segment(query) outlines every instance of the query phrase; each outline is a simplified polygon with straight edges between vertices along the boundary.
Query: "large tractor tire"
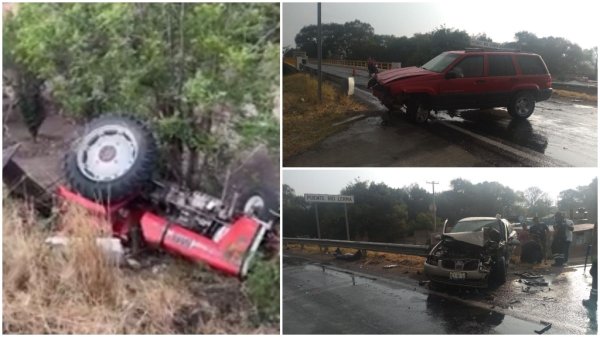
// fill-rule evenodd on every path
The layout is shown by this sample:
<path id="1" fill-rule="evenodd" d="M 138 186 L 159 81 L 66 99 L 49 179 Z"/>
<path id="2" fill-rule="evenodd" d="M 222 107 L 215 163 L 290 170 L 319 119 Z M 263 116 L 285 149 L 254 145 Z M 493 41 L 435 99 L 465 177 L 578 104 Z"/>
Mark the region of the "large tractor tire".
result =
<path id="1" fill-rule="evenodd" d="M 158 154 L 156 141 L 149 129 L 140 121 L 127 116 L 106 115 L 93 120 L 86 127 L 86 132 L 66 155 L 64 163 L 64 169 L 67 181 L 72 189 L 86 198 L 105 203 L 117 202 L 135 196 L 150 185 L 158 158 Z"/>
<path id="2" fill-rule="evenodd" d="M 235 210 L 241 213 L 253 215 L 264 221 L 271 220 L 274 216 L 273 212 L 279 212 L 279 200 L 276 192 L 262 187 L 254 187 L 246 189 L 240 193 L 236 202 Z"/>

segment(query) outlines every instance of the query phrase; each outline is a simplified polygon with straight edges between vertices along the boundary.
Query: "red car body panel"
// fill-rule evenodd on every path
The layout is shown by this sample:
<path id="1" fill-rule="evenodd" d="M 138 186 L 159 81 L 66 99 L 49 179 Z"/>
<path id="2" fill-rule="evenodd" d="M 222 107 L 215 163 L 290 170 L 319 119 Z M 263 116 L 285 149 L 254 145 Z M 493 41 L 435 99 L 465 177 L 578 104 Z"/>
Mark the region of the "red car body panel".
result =
<path id="1" fill-rule="evenodd" d="M 427 75 L 434 75 L 438 73 L 430 71 L 417 67 L 408 67 L 406 68 L 400 68 L 392 69 L 381 72 L 377 74 L 377 79 L 380 84 L 386 84 L 399 79 L 405 79 L 411 77 Z"/>
<path id="2" fill-rule="evenodd" d="M 223 233 L 216 238 L 210 239 L 176 224 L 172 224 L 167 220 L 150 212 L 145 212 L 140 222 L 144 240 L 152 245 L 156 245 L 166 250 L 196 261 L 201 261 L 230 275 L 240 275 L 245 274 L 244 265 L 249 253 L 256 249 L 253 245 L 261 240 L 264 233 L 260 224 L 253 220 L 245 217 L 238 218 L 231 226 L 222 228 Z"/>
<path id="3" fill-rule="evenodd" d="M 552 80 L 545 64 L 539 55 L 535 54 L 518 52 L 486 51 L 450 51 L 446 54 L 458 54 L 457 58 L 450 63 L 440 72 L 432 71 L 417 67 L 410 67 L 383 71 L 376 75 L 376 84 L 373 88 L 373 94 L 377 97 L 388 107 L 392 102 L 401 103 L 413 94 L 427 95 L 430 99 L 431 107 L 435 109 L 456 108 L 471 108 L 507 106 L 513 94 L 519 91 L 527 90 L 536 93 L 535 97 L 537 101 L 548 99 L 552 91 Z M 465 59 L 470 57 L 482 57 L 483 61 L 480 76 L 456 78 L 448 78 L 450 72 Z M 490 56 L 509 56 L 514 70 L 514 74 L 491 76 L 490 65 Z M 519 61 L 520 57 L 532 58 L 540 70 L 540 74 L 526 74 Z"/>

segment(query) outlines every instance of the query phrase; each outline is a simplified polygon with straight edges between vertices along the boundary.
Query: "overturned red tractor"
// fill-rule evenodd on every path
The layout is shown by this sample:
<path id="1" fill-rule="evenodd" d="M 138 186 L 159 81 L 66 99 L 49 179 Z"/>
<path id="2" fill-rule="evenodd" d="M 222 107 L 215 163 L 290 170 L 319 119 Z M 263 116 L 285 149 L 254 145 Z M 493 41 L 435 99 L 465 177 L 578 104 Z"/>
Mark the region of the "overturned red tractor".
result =
<path id="1" fill-rule="evenodd" d="M 229 275 L 244 277 L 259 246 L 277 247 L 278 237 L 276 229 L 279 219 L 277 173 L 249 172 L 259 166 L 263 172 L 267 166 L 259 163 L 270 160 L 265 151 L 255 150 L 242 165 L 228 174 L 222 196 L 218 198 L 202 192 L 189 190 L 172 183 L 156 180 L 156 169 L 159 157 L 156 141 L 149 129 L 141 122 L 130 117 L 110 115 L 97 118 L 87 125 L 85 133 L 67 153 L 64 160 L 65 184 L 58 187 L 56 194 L 63 202 L 78 204 L 89 212 L 91 226 L 109 222 L 112 235 L 121 239 L 122 244 L 132 252 L 137 252 L 144 248 L 155 247 L 194 261 L 202 262 Z M 4 158 L 4 172 L 7 177 L 15 176 L 14 172 L 6 172 L 8 167 L 16 164 Z M 259 175 L 269 181 L 249 181 L 246 177 Z"/>

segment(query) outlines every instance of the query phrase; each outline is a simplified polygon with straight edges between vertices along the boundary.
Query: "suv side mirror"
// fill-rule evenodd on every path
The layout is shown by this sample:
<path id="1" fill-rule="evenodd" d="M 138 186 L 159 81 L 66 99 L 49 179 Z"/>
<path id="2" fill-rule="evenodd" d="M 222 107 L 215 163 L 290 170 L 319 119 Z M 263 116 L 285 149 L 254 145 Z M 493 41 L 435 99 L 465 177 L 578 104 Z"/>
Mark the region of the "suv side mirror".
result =
<path id="1" fill-rule="evenodd" d="M 445 76 L 446 79 L 453 79 L 458 78 L 458 73 L 454 70 L 450 70 L 452 71 L 447 72 Z"/>

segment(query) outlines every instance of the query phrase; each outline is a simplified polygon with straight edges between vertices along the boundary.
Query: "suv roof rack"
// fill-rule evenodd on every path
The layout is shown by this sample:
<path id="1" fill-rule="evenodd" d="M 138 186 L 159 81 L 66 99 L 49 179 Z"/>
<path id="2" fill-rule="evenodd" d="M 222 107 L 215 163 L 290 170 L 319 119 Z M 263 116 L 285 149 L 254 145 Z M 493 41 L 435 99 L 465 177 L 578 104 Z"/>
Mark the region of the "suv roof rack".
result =
<path id="1" fill-rule="evenodd" d="M 521 49 L 498 48 L 476 48 L 468 47 L 470 48 L 465 48 L 465 52 L 483 52 L 490 51 L 509 52 L 521 52 Z"/>

